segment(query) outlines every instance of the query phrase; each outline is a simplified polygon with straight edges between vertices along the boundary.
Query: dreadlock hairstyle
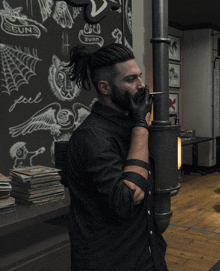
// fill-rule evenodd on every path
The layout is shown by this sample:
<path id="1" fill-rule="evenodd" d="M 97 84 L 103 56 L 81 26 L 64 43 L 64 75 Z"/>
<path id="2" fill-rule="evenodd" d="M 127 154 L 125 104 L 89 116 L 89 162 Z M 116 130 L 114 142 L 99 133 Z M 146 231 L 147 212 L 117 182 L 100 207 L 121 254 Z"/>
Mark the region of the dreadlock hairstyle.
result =
<path id="1" fill-rule="evenodd" d="M 130 49 L 123 45 L 115 43 L 103 47 L 96 51 L 92 53 L 82 45 L 77 46 L 72 48 L 70 52 L 70 59 L 69 63 L 66 67 L 70 67 L 70 80 L 75 81 L 78 87 L 82 87 L 87 90 L 91 90 L 90 79 L 98 92 L 98 82 L 101 80 L 111 80 L 116 75 L 115 64 L 127 61 L 135 58 L 133 53 Z"/>

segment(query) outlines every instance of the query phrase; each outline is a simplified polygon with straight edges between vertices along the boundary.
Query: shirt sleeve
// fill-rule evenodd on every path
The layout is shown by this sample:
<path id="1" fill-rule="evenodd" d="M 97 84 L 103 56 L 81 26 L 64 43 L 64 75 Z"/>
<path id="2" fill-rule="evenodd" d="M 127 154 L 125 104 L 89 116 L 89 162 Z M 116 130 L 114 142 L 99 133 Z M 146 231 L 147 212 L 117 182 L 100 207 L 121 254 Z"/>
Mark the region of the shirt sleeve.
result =
<path id="1" fill-rule="evenodd" d="M 87 131 L 86 136 L 85 133 L 78 137 L 73 146 L 78 146 L 71 151 L 80 164 L 78 168 L 80 168 L 80 174 L 87 186 L 91 186 L 94 191 L 101 202 L 105 203 L 109 208 L 115 212 L 120 219 L 126 219 L 132 216 L 134 207 L 134 194 L 135 190 L 130 189 L 123 181 L 123 160 L 120 154 L 120 149 L 115 140 L 103 134 L 92 131 Z"/>

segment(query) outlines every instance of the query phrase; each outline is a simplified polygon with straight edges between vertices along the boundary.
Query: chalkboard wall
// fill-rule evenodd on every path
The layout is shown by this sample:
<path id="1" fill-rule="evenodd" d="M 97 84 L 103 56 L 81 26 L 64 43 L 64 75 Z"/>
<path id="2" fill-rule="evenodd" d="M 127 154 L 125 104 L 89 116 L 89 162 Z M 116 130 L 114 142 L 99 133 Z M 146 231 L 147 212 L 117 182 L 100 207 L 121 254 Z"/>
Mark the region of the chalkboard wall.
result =
<path id="1" fill-rule="evenodd" d="M 54 142 L 68 140 L 73 132 L 88 115 L 96 99 L 96 90 L 87 91 L 78 87 L 68 79 L 68 70 L 63 65 L 69 61 L 69 50 L 74 46 L 82 44 L 92 51 L 96 50 L 103 46 L 113 42 L 120 43 L 124 42 L 128 47 L 132 48 L 131 20 L 132 16 L 131 0 L 68 0 L 68 5 L 65 1 L 43 0 L 0 0 L 1 25 L 0 32 L 0 65 L 1 69 L 0 76 L 0 93 L 1 97 L 0 116 L 0 173 L 9 175 L 9 169 L 37 165 L 54 166 Z"/>

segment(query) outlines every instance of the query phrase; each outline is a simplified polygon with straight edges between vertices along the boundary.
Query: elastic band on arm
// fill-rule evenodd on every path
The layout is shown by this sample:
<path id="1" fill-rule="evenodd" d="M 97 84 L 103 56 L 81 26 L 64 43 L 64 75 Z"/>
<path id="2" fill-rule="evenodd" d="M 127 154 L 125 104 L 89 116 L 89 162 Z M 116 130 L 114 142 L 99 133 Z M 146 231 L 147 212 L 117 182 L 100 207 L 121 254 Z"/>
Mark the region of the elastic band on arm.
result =
<path id="1" fill-rule="evenodd" d="M 125 168 L 127 166 L 133 165 L 141 167 L 147 169 L 145 170 L 149 170 L 149 164 L 147 162 L 137 159 L 128 159 L 130 160 L 126 160 L 125 164 Z"/>
<path id="2" fill-rule="evenodd" d="M 145 178 L 141 175 L 139 173 L 133 172 L 127 172 L 123 173 L 123 179 L 126 180 L 127 180 L 135 184 L 139 187 L 144 191 L 146 190 L 148 182 L 147 182 L 146 178 Z"/>

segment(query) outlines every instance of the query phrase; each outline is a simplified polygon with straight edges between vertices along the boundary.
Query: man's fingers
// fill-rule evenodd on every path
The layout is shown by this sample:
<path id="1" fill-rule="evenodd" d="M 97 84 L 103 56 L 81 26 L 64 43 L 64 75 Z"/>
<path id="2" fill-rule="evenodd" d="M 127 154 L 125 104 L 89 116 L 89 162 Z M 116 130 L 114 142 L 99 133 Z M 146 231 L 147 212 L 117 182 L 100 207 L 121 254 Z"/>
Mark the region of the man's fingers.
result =
<path id="1" fill-rule="evenodd" d="M 143 95 L 143 101 L 144 103 L 148 103 L 149 101 L 149 95 L 150 97 L 149 92 L 149 88 L 147 91 L 146 87 L 145 87 Z"/>
<path id="2" fill-rule="evenodd" d="M 149 102 L 150 104 L 150 111 L 149 111 L 151 114 L 152 108 L 153 99 L 151 95 Z"/>
<path id="3" fill-rule="evenodd" d="M 147 85 L 145 85 L 145 88 L 148 93 L 149 91 L 149 86 Z"/>
<path id="4" fill-rule="evenodd" d="M 152 113 L 148 112 L 145 119 L 148 125 L 149 125 L 151 116 L 151 114 Z"/>

